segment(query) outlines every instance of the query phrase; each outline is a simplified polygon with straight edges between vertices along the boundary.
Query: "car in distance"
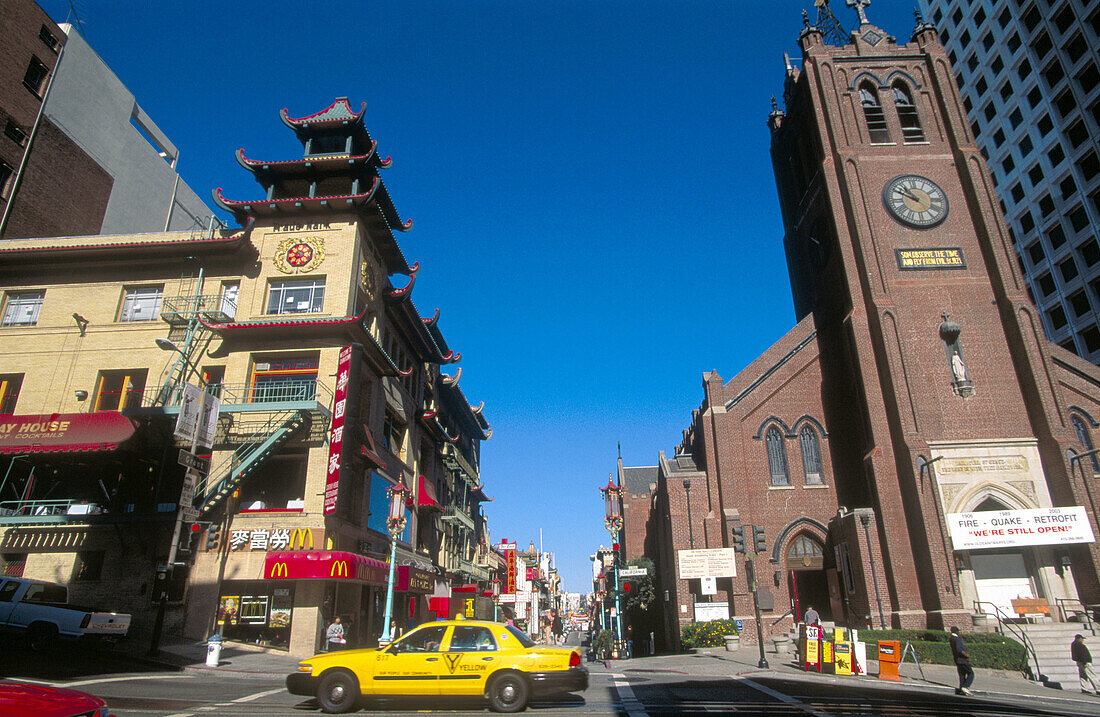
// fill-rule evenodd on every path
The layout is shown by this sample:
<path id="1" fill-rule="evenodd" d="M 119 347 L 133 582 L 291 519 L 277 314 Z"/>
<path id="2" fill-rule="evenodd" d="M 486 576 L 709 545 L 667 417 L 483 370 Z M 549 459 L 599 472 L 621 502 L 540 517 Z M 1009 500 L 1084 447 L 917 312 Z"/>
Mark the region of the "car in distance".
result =
<path id="1" fill-rule="evenodd" d="M 319 654 L 299 662 L 298 671 L 287 676 L 287 689 L 291 694 L 315 697 L 324 713 L 342 713 L 357 709 L 362 697 L 385 696 L 466 696 L 486 698 L 494 711 L 517 712 L 524 709 L 530 697 L 586 690 L 590 678 L 577 649 L 537 645 L 521 630 L 495 622 L 454 619 L 423 624 L 384 648 L 340 651 Z"/>
<path id="2" fill-rule="evenodd" d="M 104 700 L 89 694 L 69 689 L 57 688 L 45 685 L 0 681 L 0 713 L 6 717 L 110 717 Z"/>

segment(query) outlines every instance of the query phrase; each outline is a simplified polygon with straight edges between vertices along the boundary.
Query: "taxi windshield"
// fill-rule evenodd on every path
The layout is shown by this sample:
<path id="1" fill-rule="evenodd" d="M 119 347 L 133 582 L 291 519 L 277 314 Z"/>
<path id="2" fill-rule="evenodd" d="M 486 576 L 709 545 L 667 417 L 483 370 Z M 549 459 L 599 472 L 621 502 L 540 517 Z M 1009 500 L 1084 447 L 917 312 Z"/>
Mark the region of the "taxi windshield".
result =
<path id="1" fill-rule="evenodd" d="M 527 634 L 513 626 L 507 626 L 508 631 L 526 648 L 530 648 L 536 644 Z"/>

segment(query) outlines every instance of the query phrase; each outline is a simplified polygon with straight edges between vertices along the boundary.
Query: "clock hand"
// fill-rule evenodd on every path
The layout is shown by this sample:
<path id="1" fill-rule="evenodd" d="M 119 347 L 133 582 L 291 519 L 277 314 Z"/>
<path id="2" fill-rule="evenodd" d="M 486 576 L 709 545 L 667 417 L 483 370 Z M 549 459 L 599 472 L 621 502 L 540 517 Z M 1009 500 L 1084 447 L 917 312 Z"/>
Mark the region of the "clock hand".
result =
<path id="1" fill-rule="evenodd" d="M 907 197 L 911 199 L 916 202 L 921 203 L 920 198 L 915 195 L 910 191 L 906 189 L 900 188 L 895 188 L 895 192 L 896 191 L 903 196 Z"/>

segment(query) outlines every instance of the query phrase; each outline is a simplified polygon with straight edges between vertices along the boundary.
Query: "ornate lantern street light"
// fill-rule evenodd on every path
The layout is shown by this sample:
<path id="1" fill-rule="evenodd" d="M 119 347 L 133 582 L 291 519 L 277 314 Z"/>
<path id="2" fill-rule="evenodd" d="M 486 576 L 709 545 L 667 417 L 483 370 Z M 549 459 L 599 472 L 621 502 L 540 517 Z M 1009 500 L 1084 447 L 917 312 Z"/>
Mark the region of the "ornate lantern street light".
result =
<path id="1" fill-rule="evenodd" d="M 621 511 L 621 487 L 613 482 L 611 474 L 609 474 L 609 483 L 600 490 L 604 493 L 605 505 L 605 526 L 611 535 L 614 550 L 612 567 L 615 577 L 615 611 L 617 640 L 621 643 L 623 638 L 620 602 L 619 567 L 619 534 L 623 526 L 623 519 Z"/>
<path id="2" fill-rule="evenodd" d="M 387 644 L 392 641 L 391 626 L 391 619 L 395 573 L 396 551 L 396 545 L 398 537 L 404 529 L 406 522 L 406 494 L 410 492 L 403 483 L 399 482 L 387 489 L 390 495 L 389 517 L 387 519 L 387 528 L 391 538 L 391 551 L 389 563 L 389 571 L 383 630 L 379 640 L 380 644 Z"/>

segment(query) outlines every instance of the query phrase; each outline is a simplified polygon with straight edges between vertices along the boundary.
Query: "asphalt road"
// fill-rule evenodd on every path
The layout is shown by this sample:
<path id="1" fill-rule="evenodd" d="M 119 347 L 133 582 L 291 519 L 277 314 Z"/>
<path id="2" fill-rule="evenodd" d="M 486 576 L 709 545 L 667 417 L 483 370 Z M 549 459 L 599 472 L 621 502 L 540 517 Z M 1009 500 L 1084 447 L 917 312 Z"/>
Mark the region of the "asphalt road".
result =
<path id="1" fill-rule="evenodd" d="M 1100 697 L 1093 711 L 1083 713 L 1081 704 L 1056 699 L 1025 699 L 991 695 L 958 698 L 951 691 L 897 686 L 890 689 L 850 682 L 839 684 L 766 673 L 737 676 L 728 674 L 728 663 L 702 664 L 688 672 L 677 668 L 676 660 L 649 659 L 611 663 L 609 671 L 595 666 L 588 691 L 533 701 L 527 713 L 544 717 L 563 715 L 624 715 L 634 717 L 649 715 L 724 713 L 739 715 L 811 715 L 818 717 L 869 715 L 920 717 L 939 715 L 962 715 L 966 716 L 1100 714 Z M 0 657 L 0 674 L 7 678 L 69 687 L 101 696 L 117 717 L 200 717 L 204 715 L 284 715 L 321 714 L 314 701 L 287 694 L 281 677 L 166 669 L 119 657 L 69 651 L 42 658 L 5 650 Z M 476 700 L 456 701 L 452 698 L 373 701 L 358 714 L 399 715 L 432 712 L 478 715 L 489 714 L 484 704 Z"/>

